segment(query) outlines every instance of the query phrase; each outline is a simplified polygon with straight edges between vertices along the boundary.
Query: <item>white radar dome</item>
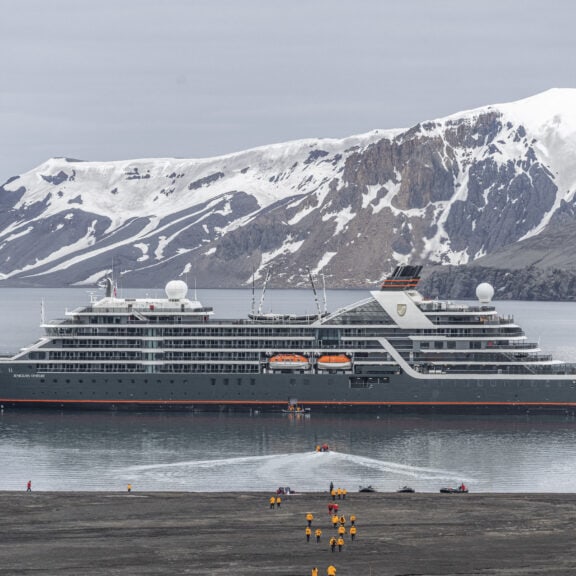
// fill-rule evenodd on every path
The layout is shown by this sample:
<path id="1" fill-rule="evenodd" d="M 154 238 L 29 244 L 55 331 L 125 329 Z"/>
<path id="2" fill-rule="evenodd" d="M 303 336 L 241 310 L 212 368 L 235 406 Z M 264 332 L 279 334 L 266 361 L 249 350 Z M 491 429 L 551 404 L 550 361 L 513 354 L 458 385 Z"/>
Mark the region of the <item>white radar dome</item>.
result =
<path id="1" fill-rule="evenodd" d="M 187 284 L 181 280 L 173 280 L 168 282 L 165 288 L 165 292 L 168 299 L 173 300 L 177 300 L 185 298 L 187 294 L 188 288 Z"/>
<path id="2" fill-rule="evenodd" d="M 494 294 L 494 290 L 492 286 L 488 283 L 482 283 L 477 286 L 476 291 L 476 295 L 480 303 L 490 303 Z"/>

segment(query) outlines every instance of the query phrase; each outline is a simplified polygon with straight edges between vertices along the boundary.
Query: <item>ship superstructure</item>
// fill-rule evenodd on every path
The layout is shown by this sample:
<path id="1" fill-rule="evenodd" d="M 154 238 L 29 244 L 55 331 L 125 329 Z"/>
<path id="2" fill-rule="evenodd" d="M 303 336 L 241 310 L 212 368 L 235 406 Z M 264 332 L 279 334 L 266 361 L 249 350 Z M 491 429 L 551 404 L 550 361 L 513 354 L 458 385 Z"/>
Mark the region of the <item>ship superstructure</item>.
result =
<path id="1" fill-rule="evenodd" d="M 64 320 L 44 323 L 45 337 L 11 358 L 0 360 L 0 404 L 11 406 L 41 406 L 87 408 L 181 408 L 197 410 L 281 410 L 289 403 L 326 411 L 448 410 L 457 411 L 576 411 L 576 367 L 553 359 L 528 340 L 511 316 L 500 316 L 491 302 L 493 291 L 488 284 L 479 285 L 477 306 L 426 299 L 416 289 L 422 267 L 400 266 L 366 299 L 331 313 L 304 316 L 251 314 L 247 319 L 214 320 L 213 309 L 187 297 L 188 288 L 183 281 L 171 281 L 166 287 L 166 298 L 118 298 L 110 281 L 104 297 L 69 313 Z"/>

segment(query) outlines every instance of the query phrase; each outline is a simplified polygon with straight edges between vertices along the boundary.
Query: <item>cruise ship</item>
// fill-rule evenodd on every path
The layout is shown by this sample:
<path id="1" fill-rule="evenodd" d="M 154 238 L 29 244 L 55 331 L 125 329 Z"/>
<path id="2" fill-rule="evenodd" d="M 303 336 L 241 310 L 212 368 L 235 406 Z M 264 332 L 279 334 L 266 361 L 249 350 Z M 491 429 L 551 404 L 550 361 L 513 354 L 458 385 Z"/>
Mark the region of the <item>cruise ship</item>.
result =
<path id="1" fill-rule="evenodd" d="M 378 290 L 371 291 L 367 298 L 336 311 L 309 316 L 250 314 L 244 319 L 214 320 L 212 309 L 189 297 L 187 284 L 179 279 L 166 284 L 166 298 L 118 298 L 112 281 L 108 279 L 104 296 L 68 313 L 64 319 L 43 323 L 44 337 L 11 357 L 0 359 L 0 403 L 2 407 L 40 407 L 86 409 L 150 409 L 282 412 L 288 406 L 299 406 L 313 412 L 359 412 L 424 411 L 470 413 L 521 412 L 549 412 L 572 413 L 576 410 L 576 366 L 553 359 L 531 343 L 512 317 L 499 315 L 492 303 L 493 289 L 488 283 L 477 287 L 478 304 L 472 305 L 427 299 L 417 290 L 421 266 L 398 266 Z"/>

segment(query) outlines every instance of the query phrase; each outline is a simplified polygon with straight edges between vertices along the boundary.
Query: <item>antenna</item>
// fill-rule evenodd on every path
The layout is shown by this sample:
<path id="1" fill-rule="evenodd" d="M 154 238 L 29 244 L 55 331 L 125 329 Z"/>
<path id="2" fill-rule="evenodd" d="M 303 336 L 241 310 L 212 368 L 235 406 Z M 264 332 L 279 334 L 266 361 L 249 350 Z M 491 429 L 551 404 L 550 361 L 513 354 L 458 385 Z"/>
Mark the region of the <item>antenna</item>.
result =
<path id="1" fill-rule="evenodd" d="M 271 273 L 271 268 L 268 268 L 267 271 L 263 286 L 261 297 L 258 310 L 258 314 L 262 314 L 262 308 L 264 300 L 264 297 L 268 281 L 270 277 Z"/>
<path id="2" fill-rule="evenodd" d="M 197 284 L 196 277 L 194 277 L 194 299 L 197 303 L 198 300 L 197 295 Z"/>
<path id="3" fill-rule="evenodd" d="M 252 266 L 252 304 L 251 308 L 252 314 L 253 316 L 255 312 L 255 276 L 254 263 Z"/>
<path id="4" fill-rule="evenodd" d="M 313 290 L 314 298 L 316 306 L 318 313 L 318 319 L 320 320 L 322 316 L 322 314 L 319 303 L 315 286 L 314 284 L 312 275 L 310 270 L 308 266 L 307 269 L 311 285 Z"/>
<path id="5" fill-rule="evenodd" d="M 45 322 L 45 311 L 44 302 L 44 298 L 42 298 L 41 301 L 41 324 L 43 325 Z"/>
<path id="6" fill-rule="evenodd" d="M 324 311 L 323 309 L 324 314 L 327 314 L 327 296 L 326 292 L 325 275 L 326 274 L 322 273 L 323 293 L 323 299 Z"/>

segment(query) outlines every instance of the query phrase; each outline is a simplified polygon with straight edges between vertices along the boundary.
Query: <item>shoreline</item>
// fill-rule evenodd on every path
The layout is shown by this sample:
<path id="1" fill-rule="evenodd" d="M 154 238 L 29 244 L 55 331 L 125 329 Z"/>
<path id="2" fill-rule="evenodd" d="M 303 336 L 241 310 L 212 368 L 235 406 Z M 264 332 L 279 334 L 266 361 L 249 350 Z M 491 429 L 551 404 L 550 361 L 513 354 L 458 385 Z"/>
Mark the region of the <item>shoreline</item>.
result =
<path id="1" fill-rule="evenodd" d="M 0 574 L 119 575 L 183 574 L 252 576 L 256 574 L 309 575 L 315 565 L 322 576 L 331 562 L 338 570 L 338 576 L 415 574 L 422 575 L 560 575 L 576 573 L 573 544 L 576 539 L 576 494 L 550 493 L 481 493 L 459 494 L 421 493 L 410 494 L 349 492 L 345 500 L 336 500 L 349 528 L 349 514 L 356 514 L 357 537 L 353 543 L 347 533 L 343 550 L 331 552 L 327 541 L 334 533 L 327 509 L 328 493 L 300 493 L 283 497 L 280 508 L 269 509 L 270 492 L 138 492 L 137 488 L 132 492 L 48 492 L 0 491 L 0 506 L 3 521 L 0 525 Z M 314 513 L 311 542 L 305 541 L 306 513 Z M 315 543 L 314 529 L 322 529 L 321 543 Z"/>

